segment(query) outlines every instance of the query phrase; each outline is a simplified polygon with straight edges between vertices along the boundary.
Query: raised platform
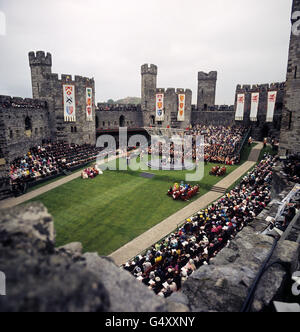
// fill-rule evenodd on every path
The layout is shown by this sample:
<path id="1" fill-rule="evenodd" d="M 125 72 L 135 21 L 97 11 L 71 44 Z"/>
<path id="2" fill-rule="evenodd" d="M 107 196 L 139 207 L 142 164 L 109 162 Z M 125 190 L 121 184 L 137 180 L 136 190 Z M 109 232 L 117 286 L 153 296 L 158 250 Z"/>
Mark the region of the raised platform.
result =
<path id="1" fill-rule="evenodd" d="M 158 159 L 154 160 L 152 160 L 147 163 L 147 165 L 150 169 L 155 170 L 161 170 L 165 171 L 169 170 L 173 171 L 190 170 L 194 170 L 195 168 L 195 164 L 191 162 L 185 162 L 184 164 L 180 163 L 173 164 L 167 163 L 162 163 L 162 160 Z"/>

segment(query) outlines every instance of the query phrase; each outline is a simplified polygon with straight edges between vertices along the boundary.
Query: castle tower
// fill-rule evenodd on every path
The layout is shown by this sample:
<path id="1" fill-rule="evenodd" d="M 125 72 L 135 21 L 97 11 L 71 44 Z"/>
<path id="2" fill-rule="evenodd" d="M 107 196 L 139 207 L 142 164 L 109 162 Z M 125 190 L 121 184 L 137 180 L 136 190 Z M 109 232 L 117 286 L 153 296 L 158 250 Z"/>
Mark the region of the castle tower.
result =
<path id="1" fill-rule="evenodd" d="M 84 144 L 95 144 L 96 137 L 95 114 L 95 83 L 93 78 L 89 78 L 78 76 L 73 77 L 70 75 L 62 74 L 60 79 L 58 74 L 52 73 L 52 57 L 50 53 L 45 54 L 45 52 L 40 51 L 29 53 L 29 62 L 31 70 L 32 82 L 33 98 L 42 100 L 47 102 L 49 117 L 49 128 L 51 135 L 51 140 L 56 141 L 62 141 L 81 145 Z M 65 104 L 65 98 L 66 88 L 73 92 L 72 96 L 69 99 L 69 104 L 71 101 L 71 106 Z M 87 103 L 88 97 L 90 105 L 88 107 Z M 67 106 L 68 106 L 69 113 L 67 113 Z"/>
<path id="2" fill-rule="evenodd" d="M 32 92 L 34 100 L 35 98 L 39 99 L 43 97 L 48 97 L 43 93 L 42 89 L 43 85 L 45 82 L 45 75 L 47 74 L 51 74 L 52 68 L 52 57 L 50 53 L 45 54 L 45 52 L 41 51 L 39 51 L 35 54 L 34 52 L 30 52 L 29 55 L 29 62 L 31 70 L 32 86 Z"/>
<path id="3" fill-rule="evenodd" d="M 216 89 L 217 75 L 217 71 L 213 71 L 209 73 L 199 72 L 198 75 L 198 88 L 197 107 L 198 111 L 203 111 L 208 110 L 208 108 L 215 105 Z"/>
<path id="4" fill-rule="evenodd" d="M 157 66 L 152 64 L 149 66 L 148 64 L 144 64 L 141 68 L 142 83 L 141 92 L 141 102 L 143 114 L 144 122 L 144 126 L 148 126 L 151 117 L 155 116 L 155 100 L 157 85 L 157 76 L 158 70 Z"/>
<path id="5" fill-rule="evenodd" d="M 287 80 L 285 90 L 284 107 L 281 126 L 280 149 L 280 155 L 284 155 L 296 153 L 300 153 L 300 110 L 300 0 L 294 0 L 292 7 L 292 17 L 291 15 L 292 30 L 290 39 L 289 56 L 287 74 Z"/>

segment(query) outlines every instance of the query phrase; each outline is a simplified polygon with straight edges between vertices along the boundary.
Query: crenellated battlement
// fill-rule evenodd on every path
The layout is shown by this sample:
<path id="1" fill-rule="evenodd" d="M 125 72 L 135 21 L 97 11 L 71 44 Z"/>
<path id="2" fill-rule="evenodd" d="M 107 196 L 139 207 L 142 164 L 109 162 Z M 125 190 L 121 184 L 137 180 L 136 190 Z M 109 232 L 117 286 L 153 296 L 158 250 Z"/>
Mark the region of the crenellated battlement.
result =
<path id="1" fill-rule="evenodd" d="M 46 53 L 43 51 L 37 51 L 36 53 L 34 52 L 30 52 L 28 56 L 29 56 L 29 62 L 30 66 L 52 66 L 52 57 L 51 53 L 44 54 Z"/>
<path id="2" fill-rule="evenodd" d="M 284 90 L 285 86 L 285 82 L 275 82 L 277 83 L 265 84 L 247 85 L 237 85 L 236 91 L 240 93 L 255 92 L 263 92 L 273 90 Z"/>
<path id="3" fill-rule="evenodd" d="M 90 85 L 92 85 L 95 83 L 94 78 L 89 78 L 76 75 L 73 80 L 73 76 L 69 74 L 64 74 L 60 75 L 51 73 L 53 74 L 46 74 L 45 77 L 46 79 L 54 82 L 58 82 L 72 84 L 82 83 L 86 85 L 92 84 Z"/>
<path id="4" fill-rule="evenodd" d="M 197 105 L 192 104 L 192 112 L 202 112 L 200 113 L 207 112 L 212 112 L 216 111 L 221 112 L 235 112 L 234 105 L 219 105 L 209 106 L 206 111 L 200 110 L 198 110 Z"/>
<path id="5" fill-rule="evenodd" d="M 157 75 L 158 71 L 158 67 L 157 66 L 153 64 L 149 65 L 147 64 L 145 64 L 141 66 L 141 74 L 143 75 L 148 74 Z"/>
<path id="6" fill-rule="evenodd" d="M 175 94 L 176 93 L 176 89 L 174 88 L 167 88 L 166 90 L 166 94 Z"/>
<path id="7" fill-rule="evenodd" d="M 42 100 L 36 99 L 27 98 L 15 97 L 0 95 L 0 108 L 36 108 L 40 109 L 43 108 L 47 109 L 47 102 Z"/>
<path id="8" fill-rule="evenodd" d="M 212 71 L 208 73 L 202 72 L 203 71 L 199 72 L 198 73 L 198 78 L 199 82 L 201 80 L 217 80 L 217 71 Z"/>

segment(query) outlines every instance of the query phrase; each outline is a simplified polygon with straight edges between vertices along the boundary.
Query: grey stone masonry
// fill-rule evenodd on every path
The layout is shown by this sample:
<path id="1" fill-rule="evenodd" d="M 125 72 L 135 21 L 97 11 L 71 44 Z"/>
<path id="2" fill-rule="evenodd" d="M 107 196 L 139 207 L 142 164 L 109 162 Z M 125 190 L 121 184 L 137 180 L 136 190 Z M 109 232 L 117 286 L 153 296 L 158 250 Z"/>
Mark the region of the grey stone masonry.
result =
<path id="1" fill-rule="evenodd" d="M 157 88 L 157 66 L 145 64 L 141 67 L 142 83 L 141 96 L 142 100 L 143 124 L 146 127 L 154 126 L 166 128 L 168 127 L 182 129 L 189 127 L 191 123 L 192 103 L 192 92 L 190 89 L 174 88 Z M 156 122 L 155 118 L 156 116 L 156 93 L 160 93 L 164 94 L 164 108 L 165 114 L 164 121 L 160 122 Z M 185 94 L 185 120 L 179 122 L 177 118 L 178 112 L 178 94 Z"/>
<path id="2" fill-rule="evenodd" d="M 243 124 L 248 127 L 248 126 L 252 126 L 252 137 L 257 140 L 262 140 L 266 137 L 274 137 L 279 140 L 280 134 L 280 130 L 283 106 L 285 82 L 277 82 L 270 84 L 246 85 L 238 85 L 236 89 L 235 102 L 235 110 L 237 105 L 237 94 L 245 94 L 245 104 L 244 121 L 237 121 L 237 123 Z M 277 97 L 275 106 L 273 122 L 267 122 L 268 94 L 268 93 L 272 91 L 277 91 Z M 251 107 L 251 93 L 259 92 L 259 103 L 258 108 L 257 121 L 251 121 L 250 117 Z"/>
<path id="3" fill-rule="evenodd" d="M 198 74 L 198 91 L 197 106 L 198 110 L 202 110 L 205 111 L 209 109 L 207 108 L 214 106 L 215 104 L 216 91 L 217 73 L 216 71 L 212 71 L 208 73 L 200 72 Z"/>
<path id="4" fill-rule="evenodd" d="M 300 153 L 300 76 L 300 4 L 300 0 L 294 0 L 293 2 L 291 18 L 292 30 L 290 39 L 289 56 L 287 72 L 286 93 L 284 101 L 284 108 L 281 126 L 280 149 L 280 155 L 284 155 L 292 153 Z"/>
<path id="5" fill-rule="evenodd" d="M 33 99 L 12 98 L 8 96 L 0 96 L 0 160 L 0 177 L 5 175 L 10 162 L 28 152 L 31 147 L 41 145 L 46 140 L 50 140 L 49 119 L 49 113 L 47 103 L 44 101 Z"/>
<path id="6" fill-rule="evenodd" d="M 47 101 L 49 110 L 49 125 L 51 132 L 51 139 L 57 141 L 64 141 L 69 143 L 82 144 L 90 144 L 94 145 L 96 140 L 95 111 L 95 83 L 93 78 L 89 78 L 77 76 L 73 79 L 71 75 L 61 75 L 60 80 L 57 74 L 53 74 L 51 69 L 52 63 L 52 58 L 50 53 L 45 53 L 39 50 L 35 55 L 34 51 L 29 53 L 29 62 L 31 70 L 33 97 Z M 72 122 L 65 122 L 64 117 L 63 85 L 74 85 L 75 89 L 76 113 L 76 121 Z M 93 117 L 92 121 L 87 121 L 86 116 L 86 88 L 93 88 L 93 100 L 92 105 Z"/>

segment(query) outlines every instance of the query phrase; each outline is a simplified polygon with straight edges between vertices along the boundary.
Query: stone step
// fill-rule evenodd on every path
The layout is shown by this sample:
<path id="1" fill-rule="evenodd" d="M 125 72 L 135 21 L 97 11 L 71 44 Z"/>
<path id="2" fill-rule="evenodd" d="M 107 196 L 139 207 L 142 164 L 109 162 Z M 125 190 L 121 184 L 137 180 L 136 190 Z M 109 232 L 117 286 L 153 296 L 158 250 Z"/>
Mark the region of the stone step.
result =
<path id="1" fill-rule="evenodd" d="M 226 193 L 226 189 L 221 187 L 215 186 L 213 187 L 212 187 L 211 191 L 220 193 L 225 194 Z"/>

